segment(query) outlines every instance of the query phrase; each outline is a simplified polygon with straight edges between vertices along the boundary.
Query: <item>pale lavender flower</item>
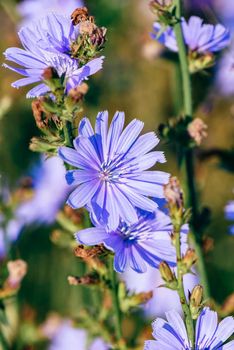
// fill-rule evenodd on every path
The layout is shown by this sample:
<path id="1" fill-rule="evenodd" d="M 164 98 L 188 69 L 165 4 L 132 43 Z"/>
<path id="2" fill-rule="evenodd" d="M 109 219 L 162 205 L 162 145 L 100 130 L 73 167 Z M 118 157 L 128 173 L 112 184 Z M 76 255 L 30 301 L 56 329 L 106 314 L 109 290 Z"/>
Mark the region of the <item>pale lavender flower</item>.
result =
<path id="1" fill-rule="evenodd" d="M 176 265 L 176 261 L 175 248 L 172 244 L 170 235 L 172 234 L 173 228 L 170 217 L 164 214 L 162 211 L 158 210 L 152 213 L 140 210 L 138 210 L 138 222 L 131 225 L 129 225 L 122 221 L 117 229 L 113 231 L 108 231 L 105 227 L 99 226 L 82 230 L 76 234 L 76 239 L 81 243 L 87 245 L 94 245 L 102 243 L 109 249 L 115 253 L 114 263 L 114 267 L 117 272 L 122 273 L 129 267 L 139 273 L 143 273 L 147 271 L 147 266 L 158 268 L 161 261 L 166 261 L 169 265 L 174 266 Z M 183 234 L 188 232 L 187 224 L 182 230 Z"/>
<path id="2" fill-rule="evenodd" d="M 146 171 L 158 162 L 162 163 L 166 162 L 163 152 L 154 151 L 150 152 L 160 141 L 153 132 L 140 136 L 139 135 L 145 123 L 135 119 L 123 130 L 124 126 L 125 116 L 123 112 L 117 112 L 114 117 L 108 131 L 108 112 L 100 112 L 96 118 L 95 132 L 90 123 L 89 119 L 85 118 L 81 120 L 79 127 L 79 135 L 74 141 L 74 149 L 62 146 L 59 150 L 59 155 L 65 162 L 79 169 L 68 171 L 66 177 L 68 183 L 77 186 L 76 190 L 69 196 L 67 203 L 74 208 L 80 208 L 86 205 L 91 213 L 93 220 L 101 225 L 106 225 L 108 229 L 115 230 L 119 225 L 121 219 L 128 225 L 132 225 L 138 221 L 138 217 L 136 207 L 152 212 L 157 208 L 157 204 L 147 196 L 153 196 L 159 198 L 164 198 L 163 185 L 168 182 L 169 174 L 159 171 Z"/>
<path id="3" fill-rule="evenodd" d="M 26 226 L 36 224 L 51 224 L 55 221 L 56 215 L 64 202 L 68 192 L 68 186 L 65 180 L 65 170 L 62 161 L 57 157 L 53 157 L 46 160 L 43 158 L 39 167 L 37 164 L 35 171 L 37 177 L 33 176 L 35 184 L 33 197 L 19 205 L 14 212 L 14 216 L 6 225 L 4 221 L 4 217 L 0 216 L 0 258 L 6 255 L 12 243 L 17 240 L 22 230 Z M 2 228 L 4 223 L 4 229 Z"/>
<path id="4" fill-rule="evenodd" d="M 201 54 L 211 53 L 220 51 L 226 47 L 230 44 L 230 35 L 229 30 L 220 24 L 214 25 L 208 24 L 204 24 L 202 18 L 195 16 L 189 18 L 188 22 L 184 19 L 182 19 L 182 28 L 185 42 L 188 47 L 190 51 L 197 52 Z M 155 33 L 151 36 L 172 51 L 177 52 L 178 48 L 175 35 L 173 28 L 169 27 L 164 31 L 160 35 L 161 26 L 158 22 L 154 22 L 154 28 Z"/>
<path id="5" fill-rule="evenodd" d="M 233 317 L 227 317 L 218 324 L 218 314 L 207 307 L 205 307 L 200 314 L 197 320 L 196 325 L 195 350 L 234 350 L 234 341 L 231 341 L 223 345 L 232 335 L 234 331 L 234 321 Z M 189 341 L 184 322 L 179 314 L 176 311 L 172 310 L 166 313 L 167 321 L 163 319 L 159 318 L 154 321 L 152 325 L 153 329 L 153 337 L 157 340 L 152 340 L 146 341 L 144 350 L 192 350 L 191 342 Z"/>
<path id="6" fill-rule="evenodd" d="M 226 206 L 225 209 L 225 213 L 226 219 L 230 221 L 234 221 L 234 201 L 230 201 Z M 229 231 L 231 235 L 234 235 L 234 223 L 232 226 L 231 224 Z"/>
<path id="7" fill-rule="evenodd" d="M 101 338 L 96 338 L 90 345 L 88 342 L 88 335 L 86 331 L 81 329 L 74 328 L 69 320 L 67 320 L 60 325 L 52 339 L 51 343 L 48 350 L 67 350 L 68 348 L 72 350 L 109 350 L 111 349 Z"/>
<path id="8" fill-rule="evenodd" d="M 31 20 L 37 19 L 46 15 L 51 12 L 59 14 L 70 15 L 75 9 L 83 6 L 84 4 L 82 0 L 49 0 L 51 1 L 45 0 L 23 0 L 17 7 L 17 9 L 22 18 L 21 24 L 24 25 L 28 24 Z"/>
<path id="9" fill-rule="evenodd" d="M 47 68 L 51 68 L 59 78 L 62 78 L 65 92 L 66 93 L 71 89 L 79 85 L 90 76 L 94 74 L 102 68 L 104 56 L 93 59 L 81 67 L 78 60 L 70 57 L 70 50 L 72 42 L 74 42 L 79 34 L 78 27 L 74 27 L 68 17 L 51 13 L 47 16 L 43 18 L 33 22 L 29 26 L 22 28 L 19 32 L 19 37 L 24 49 L 18 48 L 8 48 L 4 53 L 7 60 L 19 66 L 12 67 L 5 63 L 4 66 L 25 77 L 14 82 L 12 86 L 17 88 L 35 83 L 40 83 L 28 92 L 27 97 L 31 98 L 40 96 L 50 92 L 50 87 L 45 84 L 44 74 Z"/>
<path id="10" fill-rule="evenodd" d="M 161 287 L 165 283 L 162 279 L 159 270 L 152 267 L 148 265 L 147 270 L 144 274 L 140 274 L 129 268 L 126 270 L 122 276 L 123 279 L 126 284 L 128 290 L 133 293 L 149 292 L 153 291 L 153 296 L 147 303 L 143 305 L 143 309 L 144 313 L 148 318 L 153 319 L 157 317 L 163 317 L 165 313 L 173 309 L 182 314 L 181 303 L 177 292 L 170 289 Z M 199 283 L 199 278 L 195 271 L 193 271 L 193 274 L 186 274 L 184 277 L 184 286 L 187 298 L 194 286 Z"/>

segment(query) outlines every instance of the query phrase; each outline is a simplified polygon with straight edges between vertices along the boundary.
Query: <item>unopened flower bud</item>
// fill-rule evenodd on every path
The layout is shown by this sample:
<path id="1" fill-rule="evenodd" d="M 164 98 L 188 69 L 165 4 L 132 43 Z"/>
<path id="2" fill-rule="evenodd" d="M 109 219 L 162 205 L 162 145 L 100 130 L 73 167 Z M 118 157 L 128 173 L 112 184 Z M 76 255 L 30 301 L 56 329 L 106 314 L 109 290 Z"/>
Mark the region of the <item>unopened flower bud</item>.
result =
<path id="1" fill-rule="evenodd" d="M 186 251 L 186 252 L 182 260 L 182 262 L 186 270 L 185 273 L 186 271 L 186 273 L 190 271 L 191 267 L 195 264 L 197 260 L 197 256 L 195 250 L 190 248 Z"/>
<path id="2" fill-rule="evenodd" d="M 72 276 L 68 276 L 67 280 L 68 280 L 69 285 L 75 286 L 80 285 L 96 285 L 100 283 L 99 279 L 96 277 L 89 275 L 85 275 L 87 276 L 78 277 Z"/>
<path id="3" fill-rule="evenodd" d="M 193 289 L 190 298 L 190 309 L 192 317 L 195 321 L 198 317 L 202 306 L 203 296 L 203 287 L 200 285 L 196 285 Z"/>
<path id="4" fill-rule="evenodd" d="M 174 290 L 177 288 L 177 281 L 175 275 L 172 271 L 168 264 L 165 262 L 161 262 L 159 266 L 159 270 L 162 278 L 166 283 L 166 287 L 167 287 Z"/>
<path id="5" fill-rule="evenodd" d="M 149 5 L 153 12 L 160 10 L 166 10 L 170 8 L 173 4 L 173 0 L 151 0 Z"/>
<path id="6" fill-rule="evenodd" d="M 5 283 L 6 287 L 13 289 L 18 289 L 22 280 L 26 274 L 27 272 L 27 264 L 25 261 L 18 259 L 20 260 L 10 261 L 7 264 L 9 275 Z"/>
<path id="7" fill-rule="evenodd" d="M 75 25 L 79 24 L 80 23 L 88 20 L 89 19 L 89 15 L 88 10 L 86 7 L 81 7 L 83 8 L 79 8 L 75 9 L 71 15 L 72 24 Z"/>
<path id="8" fill-rule="evenodd" d="M 188 126 L 188 132 L 190 136 L 195 142 L 198 146 L 201 144 L 205 137 L 206 139 L 207 135 L 207 125 L 199 118 L 195 118 Z"/>

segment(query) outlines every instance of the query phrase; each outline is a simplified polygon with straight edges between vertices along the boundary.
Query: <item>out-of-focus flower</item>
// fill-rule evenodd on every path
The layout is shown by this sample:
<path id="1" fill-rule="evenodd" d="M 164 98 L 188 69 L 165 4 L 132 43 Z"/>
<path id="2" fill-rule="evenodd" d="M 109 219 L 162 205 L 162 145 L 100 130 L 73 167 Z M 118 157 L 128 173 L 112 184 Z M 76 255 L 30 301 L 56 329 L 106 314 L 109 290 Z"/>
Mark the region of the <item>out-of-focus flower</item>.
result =
<path id="1" fill-rule="evenodd" d="M 7 267 L 9 274 L 9 275 L 5 283 L 5 286 L 8 288 L 12 289 L 16 289 L 19 287 L 22 280 L 26 274 L 27 272 L 27 263 L 24 261 L 19 259 L 14 261 L 10 261 L 7 263 Z"/>
<path id="2" fill-rule="evenodd" d="M 32 198 L 22 202 L 16 209 L 14 213 L 14 217 L 5 225 L 3 221 L 4 217 L 0 218 L 0 258 L 4 256 L 9 248 L 10 244 L 17 239 L 24 226 L 35 224 L 52 224 L 60 208 L 65 201 L 68 191 L 68 186 L 65 180 L 65 170 L 62 161 L 57 157 L 53 157 L 46 160 L 43 158 L 39 168 L 38 165 L 34 168 L 34 174 L 31 175 L 34 179 L 34 194 Z M 5 228 L 1 228 L 2 225 Z"/>
<path id="3" fill-rule="evenodd" d="M 229 45 L 230 41 L 230 31 L 220 24 L 214 25 L 208 24 L 204 24 L 202 18 L 195 16 L 191 16 L 188 22 L 184 19 L 182 19 L 182 28 L 186 45 L 188 46 L 189 50 L 193 52 L 197 52 L 201 54 L 208 53 L 217 52 L 223 49 Z M 177 52 L 178 50 L 175 34 L 174 30 L 169 27 L 158 36 L 159 33 L 162 28 L 160 24 L 156 22 L 154 25 L 155 34 L 152 34 L 153 38 L 157 40 L 171 50 Z"/>
<path id="4" fill-rule="evenodd" d="M 234 221 L 234 201 L 230 201 L 226 206 L 225 209 L 225 213 L 226 219 L 230 221 Z M 230 227 L 230 231 L 229 231 L 231 235 L 234 235 L 234 225 L 231 225 Z"/>
<path id="5" fill-rule="evenodd" d="M 93 220 L 101 225 L 106 226 L 111 230 L 115 230 L 119 225 L 121 218 L 128 226 L 138 221 L 137 211 L 135 207 L 152 212 L 157 208 L 157 204 L 146 196 L 154 196 L 158 198 L 164 198 L 163 185 L 168 182 L 169 174 L 159 171 L 146 171 L 158 162 L 162 163 L 166 162 L 163 152 L 149 152 L 160 142 L 153 132 L 138 137 L 145 123 L 135 119 L 123 130 L 125 118 L 124 112 L 117 112 L 114 117 L 108 131 L 108 112 L 100 112 L 96 118 L 95 132 L 90 123 L 89 119 L 85 118 L 80 122 L 79 129 L 79 135 L 74 141 L 74 149 L 63 147 L 59 148 L 59 155 L 65 162 L 79 169 L 68 171 L 66 177 L 68 183 L 77 186 L 76 190 L 69 196 L 67 203 L 74 208 L 78 208 L 87 206 L 91 213 Z"/>
<path id="6" fill-rule="evenodd" d="M 110 350 L 110 348 L 102 339 L 98 338 L 93 341 L 89 346 L 88 341 L 88 335 L 86 331 L 81 329 L 74 328 L 69 320 L 63 322 L 57 330 L 56 334 L 53 336 L 49 350 L 65 350 L 69 349 L 90 350 Z"/>
<path id="7" fill-rule="evenodd" d="M 207 131 L 208 127 L 207 126 L 203 121 L 203 120 L 199 118 L 195 118 L 188 126 L 188 132 L 190 136 L 195 142 L 198 146 L 202 144 L 203 139 L 207 137 Z"/>
<path id="8" fill-rule="evenodd" d="M 188 47 L 189 68 L 192 73 L 209 68 L 215 64 L 215 53 L 222 50 L 230 44 L 230 31 L 220 24 L 213 25 L 209 24 L 204 24 L 202 18 L 193 15 L 187 22 L 183 17 L 182 22 L 182 29 L 185 42 Z M 175 33 L 173 27 L 167 27 L 164 31 L 161 24 L 155 21 L 154 28 L 155 33 L 152 34 L 152 37 L 171 50 L 178 53 L 178 48 Z"/>
<path id="9" fill-rule="evenodd" d="M 28 92 L 27 97 L 31 98 L 43 95 L 58 87 L 54 80 L 62 78 L 63 84 L 61 83 L 66 93 L 80 84 L 91 75 L 99 71 L 102 67 L 104 57 L 94 58 L 84 65 L 80 67 L 79 60 L 75 59 L 70 56 L 71 47 L 72 43 L 76 41 L 79 35 L 79 31 L 78 27 L 74 27 L 68 17 L 57 15 L 52 13 L 43 18 L 33 22 L 29 26 L 22 28 L 19 32 L 19 37 L 24 49 L 16 48 L 10 48 L 6 50 L 4 54 L 7 60 L 16 64 L 21 67 L 14 67 L 4 64 L 4 66 L 26 77 L 13 83 L 12 86 L 17 88 L 35 83 L 41 83 Z M 54 88 L 51 84 L 55 84 Z"/>
<path id="10" fill-rule="evenodd" d="M 166 283 L 162 279 L 158 270 L 150 266 L 148 266 L 147 270 L 144 274 L 140 274 L 129 268 L 127 269 L 125 273 L 121 276 L 126 284 L 128 290 L 134 293 L 140 293 L 144 292 L 146 293 L 153 290 L 153 296 L 143 307 L 144 312 L 147 317 L 151 319 L 157 317 L 163 317 L 166 312 L 173 309 L 182 314 L 181 304 L 177 292 L 168 288 L 160 287 Z M 187 298 L 194 287 L 198 282 L 198 276 L 194 273 L 192 274 L 186 274 L 184 277 L 184 285 Z M 185 243 L 183 246 L 183 251 L 187 250 Z"/>
<path id="11" fill-rule="evenodd" d="M 109 249 L 115 252 L 114 267 L 117 272 L 121 273 L 125 271 L 128 266 L 138 273 L 144 273 L 147 269 L 147 264 L 157 269 L 161 261 L 166 261 L 170 266 L 175 266 L 176 262 L 175 249 L 172 245 L 170 235 L 173 229 L 170 218 L 158 209 L 152 213 L 138 210 L 138 222 L 131 225 L 129 225 L 122 221 L 117 229 L 113 231 L 109 231 L 103 227 L 98 226 L 93 228 L 85 229 L 80 231 L 75 235 L 78 241 L 86 245 L 93 245 L 102 243 Z M 182 232 L 187 234 L 188 227 L 184 225 Z"/>
<path id="12" fill-rule="evenodd" d="M 63 14 L 69 16 L 73 12 L 75 8 L 82 7 L 84 2 L 81 0 L 49 0 L 51 1 L 45 0 L 23 0 L 17 7 L 18 11 L 22 18 L 21 25 L 25 25 L 29 23 L 29 22 L 33 20 L 44 16 L 51 12 L 59 14 Z"/>
<path id="13" fill-rule="evenodd" d="M 234 332 L 234 321 L 233 317 L 227 317 L 218 324 L 218 316 L 216 312 L 212 311 L 206 306 L 201 312 L 196 323 L 196 331 L 195 348 L 198 350 L 210 349 L 209 350 L 228 350 L 234 349 L 234 341 L 231 341 L 223 345 L 226 341 Z M 144 349 L 147 350 L 189 350 L 193 348 L 190 341 L 189 341 L 184 322 L 179 314 L 174 310 L 166 313 L 167 321 L 160 318 L 156 319 L 152 324 L 153 330 L 153 337 L 157 340 L 146 341 Z"/>

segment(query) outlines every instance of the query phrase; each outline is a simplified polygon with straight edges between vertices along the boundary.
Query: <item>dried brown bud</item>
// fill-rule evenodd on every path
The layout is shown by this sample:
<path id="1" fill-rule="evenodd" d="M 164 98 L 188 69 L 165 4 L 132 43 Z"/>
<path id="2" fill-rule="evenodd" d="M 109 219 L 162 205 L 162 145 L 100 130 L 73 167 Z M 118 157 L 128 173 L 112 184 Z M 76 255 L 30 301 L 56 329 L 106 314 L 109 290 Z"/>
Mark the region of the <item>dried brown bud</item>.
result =
<path id="1" fill-rule="evenodd" d="M 82 100 L 83 98 L 87 93 L 89 88 L 87 84 L 86 83 L 82 83 L 82 84 L 74 88 L 69 91 L 69 95 L 72 99 L 76 103 Z"/>
<path id="2" fill-rule="evenodd" d="M 9 275 L 5 283 L 5 287 L 12 289 L 18 289 L 22 280 L 26 274 L 27 272 L 27 264 L 25 261 L 18 259 L 20 260 L 10 261 L 7 264 Z"/>
<path id="3" fill-rule="evenodd" d="M 94 23 L 89 20 L 85 21 L 82 21 L 79 26 L 79 31 L 82 36 L 82 34 L 86 34 L 90 36 L 91 36 L 97 27 Z"/>
<path id="4" fill-rule="evenodd" d="M 98 47 L 102 47 L 104 44 L 106 40 L 106 36 L 107 30 L 105 27 L 96 27 L 90 37 L 91 42 L 94 46 Z"/>
<path id="5" fill-rule="evenodd" d="M 197 259 L 198 259 L 196 253 L 194 249 L 189 248 L 186 252 L 182 260 L 183 263 L 188 271 L 190 270 L 192 266 L 196 263 Z"/>
<path id="6" fill-rule="evenodd" d="M 213 250 L 214 248 L 214 239 L 210 237 L 206 236 L 203 238 L 202 247 L 205 254 L 206 254 Z"/>
<path id="7" fill-rule="evenodd" d="M 88 10 L 86 7 L 81 7 L 83 8 L 79 8 L 75 9 L 71 15 L 72 24 L 74 25 L 78 25 L 80 23 L 88 20 L 89 19 L 89 15 Z"/>
<path id="8" fill-rule="evenodd" d="M 54 71 L 52 67 L 49 67 L 45 68 L 45 69 L 42 74 L 42 78 L 45 80 L 49 80 L 53 78 L 54 74 Z"/>
<path id="9" fill-rule="evenodd" d="M 174 205 L 178 208 L 182 208 L 184 204 L 183 199 L 183 195 L 182 188 L 181 190 L 179 179 L 178 181 L 177 177 L 171 177 L 168 184 L 164 186 L 164 194 L 166 199 L 170 205 Z"/>
<path id="10" fill-rule="evenodd" d="M 96 247 L 86 249 L 83 245 L 79 245 L 81 246 L 76 247 L 74 251 L 75 255 L 76 256 L 82 259 L 89 265 L 91 269 L 93 269 L 101 274 L 105 274 L 106 272 L 106 267 L 98 257 L 98 256 L 103 254 L 106 253 L 106 250 L 104 246 L 103 245 L 95 246 Z"/>
<path id="11" fill-rule="evenodd" d="M 207 130 L 208 128 L 206 124 L 199 118 L 195 118 L 188 126 L 188 132 L 190 136 L 195 142 L 198 146 L 201 144 L 205 137 L 206 138 L 207 136 Z"/>
<path id="12" fill-rule="evenodd" d="M 48 124 L 49 117 L 46 115 L 45 110 L 43 107 L 43 98 L 39 98 L 35 100 L 31 103 L 33 115 L 34 116 L 36 123 L 37 127 L 41 129 L 45 128 Z"/>
<path id="13" fill-rule="evenodd" d="M 87 275 L 82 277 L 68 276 L 68 282 L 69 284 L 74 286 L 81 285 L 94 285 L 99 284 L 99 279 L 89 275 Z"/>

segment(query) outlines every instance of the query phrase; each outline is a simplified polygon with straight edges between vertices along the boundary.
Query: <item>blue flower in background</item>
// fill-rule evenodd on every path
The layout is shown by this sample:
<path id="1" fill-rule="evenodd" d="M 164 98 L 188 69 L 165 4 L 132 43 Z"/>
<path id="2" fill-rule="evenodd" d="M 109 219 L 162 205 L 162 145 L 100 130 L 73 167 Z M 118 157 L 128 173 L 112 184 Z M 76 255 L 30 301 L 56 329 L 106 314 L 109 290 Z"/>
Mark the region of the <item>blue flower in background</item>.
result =
<path id="1" fill-rule="evenodd" d="M 160 142 L 153 131 L 139 137 L 145 123 L 135 119 L 123 130 L 124 126 L 125 116 L 123 112 L 117 112 L 114 117 L 108 131 L 108 112 L 100 112 L 97 117 L 94 131 L 90 123 L 89 119 L 85 118 L 81 120 L 79 127 L 79 135 L 74 141 L 74 149 L 62 146 L 59 150 L 59 155 L 65 162 L 79 169 L 68 171 L 66 177 L 68 183 L 78 187 L 74 190 L 69 197 L 67 203 L 74 208 L 80 208 L 84 206 L 88 206 L 94 221 L 111 229 L 116 229 L 119 225 L 121 219 L 129 225 L 138 221 L 138 215 L 135 207 L 152 212 L 157 208 L 157 204 L 147 197 L 151 196 L 159 198 L 164 198 L 163 185 L 167 183 L 169 178 L 169 174 L 161 171 L 146 171 L 158 162 L 162 163 L 166 162 L 163 152 L 149 152 Z"/>
<path id="2" fill-rule="evenodd" d="M 220 24 L 214 25 L 208 24 L 204 24 L 202 19 L 196 16 L 192 16 L 187 22 L 184 18 L 182 21 L 182 28 L 186 45 L 187 45 L 190 51 L 197 52 L 201 54 L 217 52 L 227 47 L 230 43 L 230 31 Z M 172 51 L 177 52 L 178 50 L 175 34 L 173 28 L 169 27 L 164 31 L 160 34 L 162 28 L 159 23 L 155 22 L 153 27 L 155 32 L 151 36 Z"/>
<path id="3" fill-rule="evenodd" d="M 79 66 L 79 61 L 70 57 L 70 45 L 79 36 L 78 29 L 71 24 L 71 20 L 68 17 L 51 14 L 43 18 L 34 22 L 27 27 L 21 29 L 19 33 L 19 37 L 24 48 L 10 48 L 6 50 L 4 54 L 7 60 L 14 63 L 19 66 L 12 67 L 5 63 L 4 66 L 26 77 L 18 80 L 11 85 L 16 88 L 36 83 L 41 83 L 28 92 L 27 97 L 37 97 L 50 92 L 50 88 L 44 83 L 45 79 L 45 73 L 48 68 L 52 68 L 52 73 L 54 72 L 60 77 L 64 77 L 64 87 L 66 94 L 70 89 L 79 85 L 90 76 L 94 74 L 102 68 L 103 61 L 104 57 L 97 58 L 93 59 L 83 66 Z"/>
<path id="4" fill-rule="evenodd" d="M 170 234 L 172 233 L 173 227 L 169 216 L 165 215 L 162 211 L 158 210 L 152 213 L 138 210 L 138 220 L 135 224 L 129 225 L 122 221 L 117 229 L 109 232 L 105 227 L 99 226 L 82 230 L 77 233 L 76 236 L 77 241 L 86 245 L 94 245 L 102 243 L 109 249 L 115 253 L 114 263 L 114 267 L 117 272 L 122 273 L 129 267 L 139 273 L 143 273 L 147 271 L 147 264 L 157 269 L 161 261 L 165 261 L 172 266 L 175 266 L 176 262 L 175 249 L 171 242 Z M 186 224 L 181 232 L 188 233 L 188 228 Z"/>
<path id="5" fill-rule="evenodd" d="M 50 12 L 63 14 L 69 16 L 75 9 L 84 5 L 83 0 L 49 0 L 51 1 L 45 0 L 23 0 L 17 7 L 19 13 L 23 19 L 22 24 L 24 25 L 35 19 L 39 18 L 46 15 Z"/>
<path id="6" fill-rule="evenodd" d="M 226 219 L 230 221 L 234 221 L 234 201 L 230 201 L 226 206 L 225 209 L 225 213 Z M 230 226 L 230 231 L 229 231 L 231 235 L 234 235 L 234 224 Z"/>
<path id="7" fill-rule="evenodd" d="M 234 341 L 231 341 L 223 345 L 229 337 L 231 337 L 234 331 L 234 321 L 233 317 L 227 317 L 218 324 L 218 314 L 207 307 L 202 310 L 196 323 L 196 329 L 195 350 L 234 350 Z M 166 313 L 166 315 L 168 322 L 160 318 L 156 319 L 152 324 L 153 330 L 153 337 L 157 340 L 152 340 L 146 341 L 144 350 L 191 350 L 192 348 L 185 327 L 184 322 L 179 314 L 174 310 Z"/>

